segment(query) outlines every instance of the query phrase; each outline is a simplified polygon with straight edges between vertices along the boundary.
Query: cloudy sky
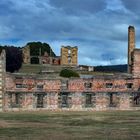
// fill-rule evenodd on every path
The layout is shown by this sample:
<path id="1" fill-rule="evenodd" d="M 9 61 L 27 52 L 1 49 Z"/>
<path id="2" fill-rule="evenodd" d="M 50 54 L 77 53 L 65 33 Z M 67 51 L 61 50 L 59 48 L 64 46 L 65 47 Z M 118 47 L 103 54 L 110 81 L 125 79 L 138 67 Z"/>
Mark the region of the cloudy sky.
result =
<path id="1" fill-rule="evenodd" d="M 0 45 L 11 45 L 24 46 L 27 42 L 32 41 L 40 41 L 49 43 L 52 47 L 57 55 L 60 55 L 60 49 L 61 45 L 65 45 L 78 46 L 79 57 L 78 58 L 79 64 L 94 65 L 103 65 L 122 64 L 127 63 L 127 34 L 128 26 L 131 25 L 135 26 L 136 32 L 136 45 L 138 49 L 140 46 L 140 0 L 0 0 Z"/>

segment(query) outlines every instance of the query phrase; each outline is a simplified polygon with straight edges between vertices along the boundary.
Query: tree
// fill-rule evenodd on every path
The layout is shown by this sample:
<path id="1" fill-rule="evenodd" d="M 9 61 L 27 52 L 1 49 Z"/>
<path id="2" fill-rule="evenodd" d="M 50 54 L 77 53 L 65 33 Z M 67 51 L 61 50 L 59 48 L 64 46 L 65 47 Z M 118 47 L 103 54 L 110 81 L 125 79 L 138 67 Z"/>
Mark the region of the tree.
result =
<path id="1" fill-rule="evenodd" d="M 21 68 L 23 60 L 22 56 L 22 52 L 19 48 L 15 47 L 11 46 L 13 47 L 5 47 L 6 53 L 6 71 L 12 72 L 17 71 Z"/>
<path id="2" fill-rule="evenodd" d="M 60 76 L 68 78 L 73 77 L 80 77 L 78 73 L 75 71 L 67 69 L 63 69 L 62 71 L 61 69 Z"/>
<path id="3" fill-rule="evenodd" d="M 51 48 L 49 44 L 40 42 L 30 42 L 26 44 L 29 46 L 30 46 L 30 55 L 32 56 L 36 56 L 40 55 L 40 52 L 42 57 L 46 51 L 50 57 L 51 55 L 52 57 L 56 56 L 52 49 Z"/>

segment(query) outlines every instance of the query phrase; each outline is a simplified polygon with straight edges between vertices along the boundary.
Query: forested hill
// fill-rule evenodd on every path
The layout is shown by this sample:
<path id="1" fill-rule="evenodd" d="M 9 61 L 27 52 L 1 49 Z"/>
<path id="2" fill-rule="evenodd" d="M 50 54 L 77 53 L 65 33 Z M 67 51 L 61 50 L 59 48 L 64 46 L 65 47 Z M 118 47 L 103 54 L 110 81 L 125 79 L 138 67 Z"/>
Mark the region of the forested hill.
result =
<path id="1" fill-rule="evenodd" d="M 94 70 L 97 72 L 127 72 L 127 64 L 122 64 L 124 65 L 114 65 L 102 66 L 98 66 L 94 67 Z"/>

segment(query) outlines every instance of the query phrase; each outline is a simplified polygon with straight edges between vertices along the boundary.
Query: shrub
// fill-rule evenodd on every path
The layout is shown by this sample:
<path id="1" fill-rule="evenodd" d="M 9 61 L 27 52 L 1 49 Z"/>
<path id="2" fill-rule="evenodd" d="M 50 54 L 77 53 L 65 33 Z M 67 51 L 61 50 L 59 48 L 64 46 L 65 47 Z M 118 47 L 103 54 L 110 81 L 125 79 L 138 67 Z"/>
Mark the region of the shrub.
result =
<path id="1" fill-rule="evenodd" d="M 72 70 L 67 69 L 63 69 L 62 71 L 61 69 L 60 76 L 63 77 L 68 77 L 66 78 L 75 77 L 79 77 L 79 74 L 76 72 Z"/>

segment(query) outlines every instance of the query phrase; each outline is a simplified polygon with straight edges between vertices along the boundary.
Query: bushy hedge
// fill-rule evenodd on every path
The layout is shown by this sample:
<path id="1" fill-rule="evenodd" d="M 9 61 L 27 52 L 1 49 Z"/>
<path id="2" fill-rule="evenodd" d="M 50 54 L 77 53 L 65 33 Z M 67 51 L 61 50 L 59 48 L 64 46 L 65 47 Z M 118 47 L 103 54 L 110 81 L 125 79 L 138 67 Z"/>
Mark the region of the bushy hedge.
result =
<path id="1" fill-rule="evenodd" d="M 72 77 L 80 77 L 78 73 L 72 70 L 67 69 L 63 69 L 62 71 L 61 69 L 60 76 L 63 77 L 69 78 Z"/>

